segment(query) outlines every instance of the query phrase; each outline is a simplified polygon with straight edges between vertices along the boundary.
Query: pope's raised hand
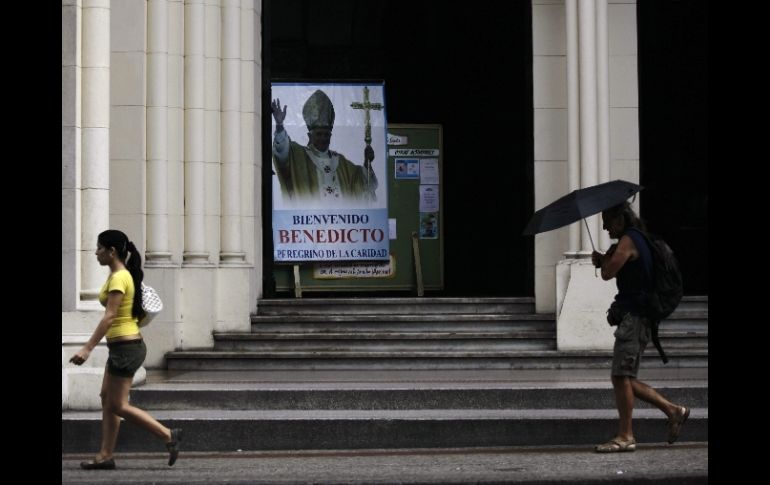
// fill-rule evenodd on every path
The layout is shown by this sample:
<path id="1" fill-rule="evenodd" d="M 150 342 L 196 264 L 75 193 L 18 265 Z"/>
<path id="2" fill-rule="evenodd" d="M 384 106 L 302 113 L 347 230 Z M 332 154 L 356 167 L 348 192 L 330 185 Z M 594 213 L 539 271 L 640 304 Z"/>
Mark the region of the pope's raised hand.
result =
<path id="1" fill-rule="evenodd" d="M 277 125 L 282 125 L 285 119 L 288 105 L 285 105 L 282 109 L 281 107 L 279 99 L 276 99 L 271 102 L 271 107 L 272 113 Z"/>

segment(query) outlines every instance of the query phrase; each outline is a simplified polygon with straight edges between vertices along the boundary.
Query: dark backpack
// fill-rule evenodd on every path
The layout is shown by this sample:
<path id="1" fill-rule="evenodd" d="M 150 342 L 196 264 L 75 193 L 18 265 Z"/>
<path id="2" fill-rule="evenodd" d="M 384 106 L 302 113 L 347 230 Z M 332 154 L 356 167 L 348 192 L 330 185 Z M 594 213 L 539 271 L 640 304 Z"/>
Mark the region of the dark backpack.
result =
<path id="1" fill-rule="evenodd" d="M 672 250 L 665 241 L 656 236 L 647 234 L 642 231 L 638 231 L 644 238 L 652 256 L 652 265 L 644 265 L 645 269 L 651 268 L 652 274 L 647 273 L 652 284 L 647 293 L 647 307 L 646 316 L 652 320 L 652 341 L 665 364 L 668 360 L 660 344 L 658 337 L 658 328 L 660 321 L 668 317 L 676 308 L 682 299 L 683 293 L 682 275 L 677 261 Z"/>

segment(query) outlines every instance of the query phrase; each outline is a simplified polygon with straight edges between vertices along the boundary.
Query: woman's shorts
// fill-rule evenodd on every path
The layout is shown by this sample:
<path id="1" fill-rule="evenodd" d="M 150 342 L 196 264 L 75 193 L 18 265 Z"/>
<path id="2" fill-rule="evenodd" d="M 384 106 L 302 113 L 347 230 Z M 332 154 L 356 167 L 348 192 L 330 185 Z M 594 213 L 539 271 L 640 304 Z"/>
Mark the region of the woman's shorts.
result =
<path id="1" fill-rule="evenodd" d="M 626 313 L 614 333 L 615 339 L 613 352 L 612 371 L 612 376 L 624 376 L 637 377 L 642 354 L 651 337 L 651 329 L 650 322 L 644 317 Z"/>
<path id="2" fill-rule="evenodd" d="M 125 340 L 107 344 L 109 351 L 107 363 L 107 371 L 112 375 L 121 377 L 132 378 L 136 372 L 142 365 L 146 357 L 147 349 L 145 344 L 141 338 L 136 340 Z"/>

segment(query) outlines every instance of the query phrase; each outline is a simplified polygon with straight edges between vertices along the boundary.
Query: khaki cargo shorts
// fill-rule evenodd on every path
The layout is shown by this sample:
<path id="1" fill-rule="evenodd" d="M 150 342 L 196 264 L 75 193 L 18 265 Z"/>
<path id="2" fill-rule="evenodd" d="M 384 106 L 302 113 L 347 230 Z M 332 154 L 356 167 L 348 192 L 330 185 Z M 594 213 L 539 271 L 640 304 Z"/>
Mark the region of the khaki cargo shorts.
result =
<path id="1" fill-rule="evenodd" d="M 636 377 L 640 366 L 641 355 L 651 338 L 651 325 L 647 318 L 629 313 L 626 313 L 614 332 L 615 340 L 613 351 L 612 372 L 612 376 L 625 376 Z"/>

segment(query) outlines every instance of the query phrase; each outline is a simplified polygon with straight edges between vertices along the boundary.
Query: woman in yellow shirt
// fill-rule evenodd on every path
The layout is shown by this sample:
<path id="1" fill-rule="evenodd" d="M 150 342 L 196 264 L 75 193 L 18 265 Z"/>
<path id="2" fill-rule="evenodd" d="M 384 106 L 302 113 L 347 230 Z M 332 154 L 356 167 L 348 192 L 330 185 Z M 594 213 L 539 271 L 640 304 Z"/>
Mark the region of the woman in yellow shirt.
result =
<path id="1" fill-rule="evenodd" d="M 95 459 L 80 463 L 83 469 L 115 469 L 113 454 L 119 429 L 121 417 L 149 431 L 164 441 L 169 452 L 169 466 L 173 465 L 178 455 L 182 430 L 178 428 L 170 429 L 161 424 L 145 411 L 130 404 L 128 398 L 134 374 L 144 362 L 147 349 L 139 331 L 138 322 L 143 313 L 141 307 L 141 293 L 137 294 L 135 290 L 141 288 L 143 273 L 141 266 L 141 257 L 135 246 L 122 231 L 108 230 L 99 234 L 95 254 L 100 265 L 110 267 L 110 274 L 99 294 L 100 303 L 105 307 L 104 315 L 88 341 L 69 361 L 77 365 L 83 364 L 101 339 L 106 336 L 109 352 L 100 395 L 103 409 L 101 448 Z"/>

